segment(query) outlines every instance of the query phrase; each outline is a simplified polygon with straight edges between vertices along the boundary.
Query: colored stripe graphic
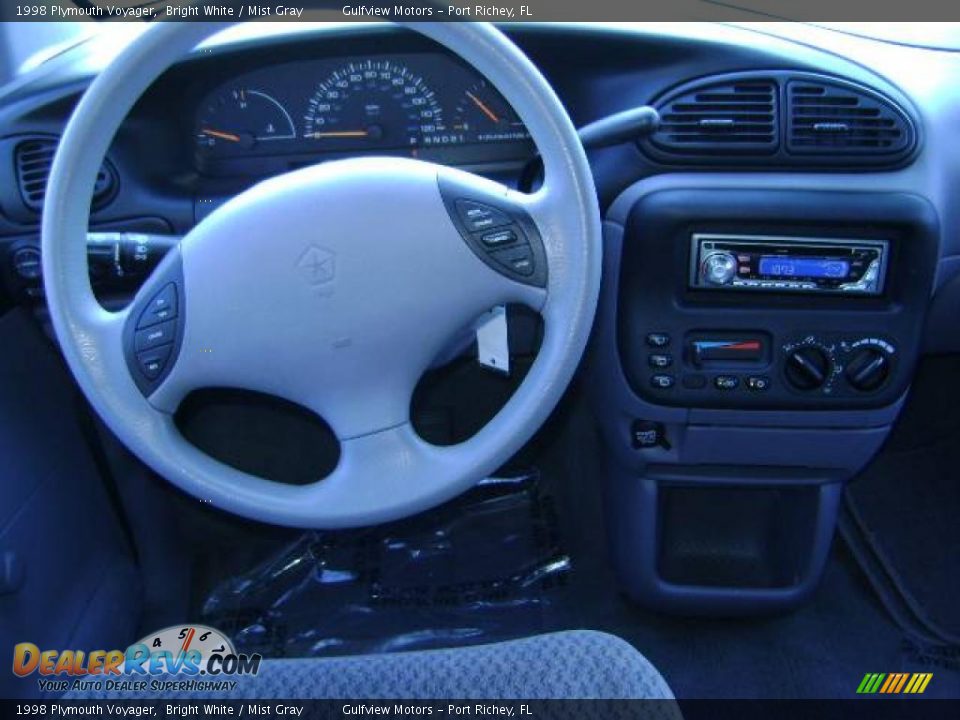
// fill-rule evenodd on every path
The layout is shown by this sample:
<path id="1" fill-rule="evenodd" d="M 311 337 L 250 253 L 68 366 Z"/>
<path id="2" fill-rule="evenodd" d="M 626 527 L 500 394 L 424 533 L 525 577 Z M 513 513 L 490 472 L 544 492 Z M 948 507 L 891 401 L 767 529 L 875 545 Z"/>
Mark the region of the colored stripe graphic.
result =
<path id="1" fill-rule="evenodd" d="M 933 677 L 933 673 L 866 673 L 857 688 L 856 694 L 923 694 Z"/>

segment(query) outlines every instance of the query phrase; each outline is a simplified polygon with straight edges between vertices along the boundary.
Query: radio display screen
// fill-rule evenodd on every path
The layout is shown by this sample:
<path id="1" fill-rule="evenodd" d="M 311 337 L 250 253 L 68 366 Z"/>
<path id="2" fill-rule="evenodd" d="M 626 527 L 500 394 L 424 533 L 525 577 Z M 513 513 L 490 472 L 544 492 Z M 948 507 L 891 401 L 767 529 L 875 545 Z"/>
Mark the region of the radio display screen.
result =
<path id="1" fill-rule="evenodd" d="M 758 270 L 762 276 L 777 277 L 834 278 L 841 279 L 847 277 L 850 269 L 850 264 L 848 260 L 834 259 L 773 256 L 760 256 Z"/>

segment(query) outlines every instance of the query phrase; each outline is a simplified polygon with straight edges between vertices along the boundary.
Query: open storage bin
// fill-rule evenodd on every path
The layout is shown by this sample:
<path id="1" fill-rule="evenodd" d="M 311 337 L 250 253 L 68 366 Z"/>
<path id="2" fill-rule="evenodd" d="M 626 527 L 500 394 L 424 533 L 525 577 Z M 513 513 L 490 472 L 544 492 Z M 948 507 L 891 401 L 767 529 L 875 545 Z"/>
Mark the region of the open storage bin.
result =
<path id="1" fill-rule="evenodd" d="M 827 559 L 835 529 L 842 485 L 834 476 L 802 475 L 784 468 L 733 468 L 673 468 L 641 477 L 622 475 L 608 485 L 607 513 L 613 559 L 621 584 L 628 595 L 642 604 L 670 612 L 743 614 L 787 609 L 798 605 L 815 589 Z"/>
<path id="2" fill-rule="evenodd" d="M 667 583 L 704 586 L 758 588 L 792 587 L 798 584 L 808 563 L 814 538 L 818 488 L 814 486 L 766 487 L 661 486 L 658 493 L 660 526 L 658 556 L 658 575 Z"/>

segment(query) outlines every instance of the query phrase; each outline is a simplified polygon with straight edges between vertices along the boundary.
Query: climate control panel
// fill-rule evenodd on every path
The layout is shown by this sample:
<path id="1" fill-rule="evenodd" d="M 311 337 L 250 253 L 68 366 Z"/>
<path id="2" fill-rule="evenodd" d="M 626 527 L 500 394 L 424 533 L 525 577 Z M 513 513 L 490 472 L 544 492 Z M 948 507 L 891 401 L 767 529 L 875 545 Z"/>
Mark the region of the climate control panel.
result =
<path id="1" fill-rule="evenodd" d="M 812 404 L 820 406 L 833 402 L 870 400 L 888 388 L 896 372 L 898 348 L 891 338 L 854 333 L 813 333 L 777 338 L 765 331 L 687 331 L 679 335 L 652 328 L 643 339 L 647 350 L 645 366 L 640 374 L 635 367 L 633 377 L 644 376 L 640 394 L 661 404 L 699 406 L 791 407 Z"/>
<path id="2" fill-rule="evenodd" d="M 791 388 L 799 392 L 838 396 L 854 393 L 871 393 L 880 390 L 890 377 L 896 353 L 896 346 L 887 339 L 876 337 L 846 337 L 810 335 L 798 341 L 787 342 L 782 346 L 784 379 Z"/>

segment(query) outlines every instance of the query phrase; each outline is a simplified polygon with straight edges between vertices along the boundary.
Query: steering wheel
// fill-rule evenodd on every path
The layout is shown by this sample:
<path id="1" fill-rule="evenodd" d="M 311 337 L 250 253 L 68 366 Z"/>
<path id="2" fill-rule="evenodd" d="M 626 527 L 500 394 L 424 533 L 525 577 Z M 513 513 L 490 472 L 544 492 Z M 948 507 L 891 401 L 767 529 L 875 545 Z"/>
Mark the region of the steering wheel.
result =
<path id="1" fill-rule="evenodd" d="M 53 325 L 67 363 L 90 403 L 120 440 L 156 472 L 196 498 L 238 515 L 275 524 L 326 529 L 368 525 L 412 515 L 456 496 L 499 467 L 531 437 L 558 402 L 582 356 L 596 310 L 601 268 L 600 218 L 592 176 L 576 131 L 552 88 L 522 52 L 492 25 L 475 23 L 404 24 L 457 54 L 496 86 L 524 121 L 544 160 L 544 182 L 530 195 L 466 172 L 405 158 L 358 158 L 320 164 L 263 181 L 210 213 L 170 251 L 123 312 L 106 312 L 95 299 L 89 282 L 85 238 L 95 178 L 112 138 L 136 100 L 163 71 L 224 24 L 156 23 L 121 52 L 90 85 L 65 129 L 51 171 L 42 222 L 43 279 Z M 448 342 L 491 307 L 520 302 L 540 312 L 545 326 L 540 352 L 520 387 L 496 416 L 469 440 L 446 448 L 427 444 L 412 429 L 409 414 L 414 385 Z M 189 391 L 210 386 L 252 390 L 294 401 L 324 418 L 340 441 L 340 459 L 330 476 L 296 487 L 255 477 L 218 462 L 182 438 L 172 414 Z"/>

